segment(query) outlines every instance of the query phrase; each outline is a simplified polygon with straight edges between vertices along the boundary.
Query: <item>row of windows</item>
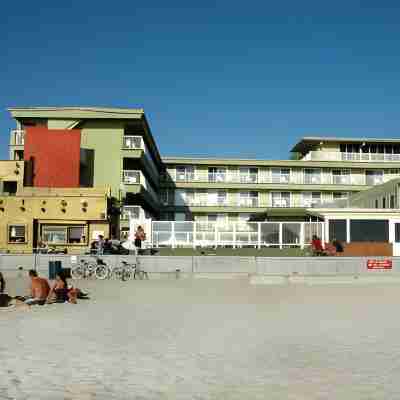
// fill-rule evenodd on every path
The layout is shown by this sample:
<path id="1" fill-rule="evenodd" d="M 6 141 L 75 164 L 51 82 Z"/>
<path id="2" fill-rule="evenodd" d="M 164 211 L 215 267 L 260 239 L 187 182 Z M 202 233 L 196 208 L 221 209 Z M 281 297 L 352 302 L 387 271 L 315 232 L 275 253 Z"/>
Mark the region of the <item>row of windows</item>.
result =
<path id="1" fill-rule="evenodd" d="M 43 225 L 41 228 L 41 236 L 42 242 L 50 244 L 86 244 L 85 226 L 71 226 L 49 225 Z M 20 244 L 27 243 L 27 227 L 23 224 L 13 224 L 8 226 L 8 243 Z"/>

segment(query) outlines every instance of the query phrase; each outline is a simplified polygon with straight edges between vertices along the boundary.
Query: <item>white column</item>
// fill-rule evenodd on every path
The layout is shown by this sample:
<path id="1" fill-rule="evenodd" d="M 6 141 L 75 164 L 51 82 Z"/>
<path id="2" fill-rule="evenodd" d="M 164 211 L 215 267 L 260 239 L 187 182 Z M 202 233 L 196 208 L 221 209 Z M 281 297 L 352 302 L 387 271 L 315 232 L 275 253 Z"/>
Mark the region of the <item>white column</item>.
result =
<path id="1" fill-rule="evenodd" d="M 280 222 L 279 225 L 279 248 L 282 249 L 283 234 L 282 233 L 282 222 Z"/>
<path id="2" fill-rule="evenodd" d="M 172 222 L 171 225 L 171 230 L 172 244 L 172 248 L 176 248 L 175 230 L 175 222 Z"/>
<path id="3" fill-rule="evenodd" d="M 350 233 L 350 219 L 346 219 L 346 242 L 349 243 L 350 243 L 351 236 Z"/>
<path id="4" fill-rule="evenodd" d="M 258 243 L 257 248 L 260 249 L 261 247 L 261 222 L 256 223 L 258 224 Z"/>

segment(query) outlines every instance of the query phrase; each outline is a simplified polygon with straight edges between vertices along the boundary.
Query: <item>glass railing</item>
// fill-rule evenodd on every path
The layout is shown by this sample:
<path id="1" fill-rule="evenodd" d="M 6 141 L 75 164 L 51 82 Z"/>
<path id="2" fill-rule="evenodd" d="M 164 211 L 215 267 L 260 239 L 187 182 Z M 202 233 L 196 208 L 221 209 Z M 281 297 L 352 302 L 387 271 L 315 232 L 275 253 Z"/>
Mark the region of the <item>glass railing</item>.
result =
<path id="1" fill-rule="evenodd" d="M 324 161 L 347 161 L 368 162 L 372 161 L 393 162 L 400 162 L 400 154 L 390 153 L 373 153 L 347 152 L 311 151 L 304 156 L 301 160 Z"/>

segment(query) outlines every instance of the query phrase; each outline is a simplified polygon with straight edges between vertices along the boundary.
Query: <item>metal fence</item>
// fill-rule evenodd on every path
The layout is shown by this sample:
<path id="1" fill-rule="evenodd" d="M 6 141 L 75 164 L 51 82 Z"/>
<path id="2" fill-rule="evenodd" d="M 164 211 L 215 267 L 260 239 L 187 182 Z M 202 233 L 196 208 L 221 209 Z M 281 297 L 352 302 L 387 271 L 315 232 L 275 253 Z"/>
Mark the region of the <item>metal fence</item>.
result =
<path id="1" fill-rule="evenodd" d="M 313 235 L 317 235 L 324 242 L 324 222 L 229 222 L 223 223 L 219 222 L 165 221 L 152 221 L 151 244 L 155 247 L 231 247 L 235 248 L 246 247 L 262 248 L 263 247 L 276 247 L 280 248 L 289 247 L 298 247 L 302 248 L 310 243 Z"/>

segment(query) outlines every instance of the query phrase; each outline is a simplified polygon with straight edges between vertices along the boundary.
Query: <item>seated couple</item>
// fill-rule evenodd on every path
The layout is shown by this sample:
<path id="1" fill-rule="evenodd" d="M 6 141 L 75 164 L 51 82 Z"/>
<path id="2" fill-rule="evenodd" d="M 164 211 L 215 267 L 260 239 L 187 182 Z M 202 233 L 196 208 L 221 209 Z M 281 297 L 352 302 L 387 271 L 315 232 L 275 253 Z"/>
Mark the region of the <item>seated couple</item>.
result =
<path id="1" fill-rule="evenodd" d="M 25 304 L 32 305 L 42 305 L 52 303 L 62 303 L 67 302 L 76 304 L 78 298 L 87 298 L 87 295 L 78 289 L 73 288 L 69 288 L 66 278 L 63 272 L 58 273 L 53 287 L 51 289 L 48 282 L 45 278 L 39 277 L 35 270 L 29 270 L 29 276 L 31 280 L 31 296 L 28 298 L 17 298 L 18 300 L 22 300 Z"/>

